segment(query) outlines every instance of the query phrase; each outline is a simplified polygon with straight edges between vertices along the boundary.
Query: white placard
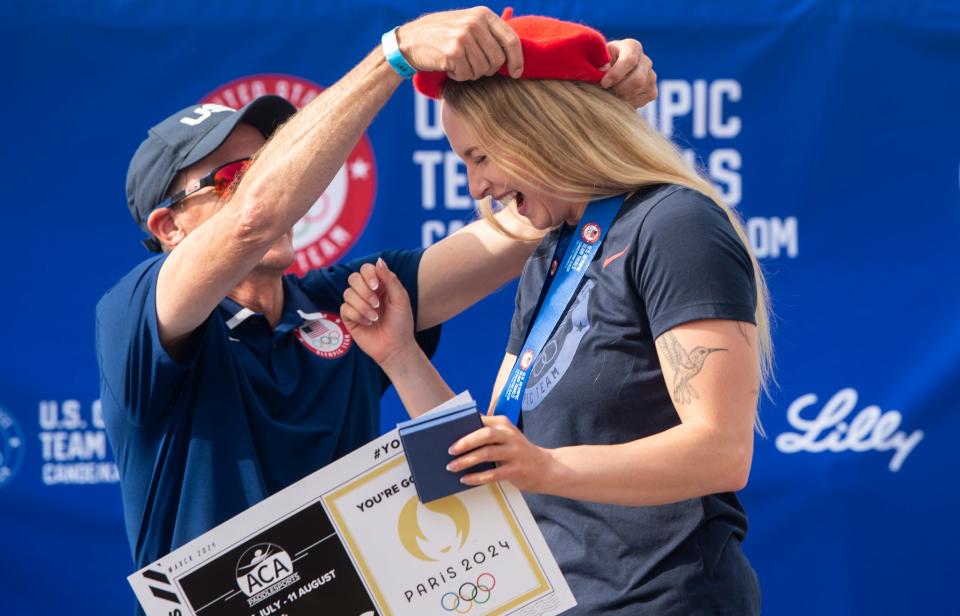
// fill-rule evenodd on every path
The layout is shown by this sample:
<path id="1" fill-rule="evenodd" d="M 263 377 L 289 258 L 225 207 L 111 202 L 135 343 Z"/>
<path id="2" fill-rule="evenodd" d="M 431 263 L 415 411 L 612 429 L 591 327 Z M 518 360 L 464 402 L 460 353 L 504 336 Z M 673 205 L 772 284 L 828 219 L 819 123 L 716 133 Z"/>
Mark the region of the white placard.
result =
<path id="1" fill-rule="evenodd" d="M 270 497 L 127 578 L 148 616 L 294 616 L 320 613 L 341 616 L 415 616 L 451 614 L 541 616 L 559 614 L 576 603 L 520 493 L 508 483 L 478 487 L 424 505 L 419 502 L 396 429 Z M 462 394 L 444 406 L 470 400 L 469 394 Z"/>

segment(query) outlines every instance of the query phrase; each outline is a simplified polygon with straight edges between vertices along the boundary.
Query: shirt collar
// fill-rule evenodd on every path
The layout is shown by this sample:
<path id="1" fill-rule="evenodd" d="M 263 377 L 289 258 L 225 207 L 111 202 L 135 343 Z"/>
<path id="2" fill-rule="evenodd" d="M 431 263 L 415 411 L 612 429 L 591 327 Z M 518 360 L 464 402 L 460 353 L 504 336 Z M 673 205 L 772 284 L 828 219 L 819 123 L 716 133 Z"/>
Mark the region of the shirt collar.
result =
<path id="1" fill-rule="evenodd" d="M 323 315 L 297 284 L 291 281 L 289 276 L 285 276 L 283 280 L 284 290 L 284 303 L 280 320 L 274 331 L 279 334 L 285 333 L 302 325 L 306 322 L 316 320 Z M 227 328 L 233 331 L 252 316 L 264 316 L 263 314 L 252 310 L 240 304 L 228 296 L 220 302 L 219 306 L 224 312 Z"/>
<path id="2" fill-rule="evenodd" d="M 226 297 L 220 302 L 219 306 L 226 314 L 226 326 L 231 330 L 235 329 L 250 317 L 261 314 L 243 306 L 231 298 Z"/>

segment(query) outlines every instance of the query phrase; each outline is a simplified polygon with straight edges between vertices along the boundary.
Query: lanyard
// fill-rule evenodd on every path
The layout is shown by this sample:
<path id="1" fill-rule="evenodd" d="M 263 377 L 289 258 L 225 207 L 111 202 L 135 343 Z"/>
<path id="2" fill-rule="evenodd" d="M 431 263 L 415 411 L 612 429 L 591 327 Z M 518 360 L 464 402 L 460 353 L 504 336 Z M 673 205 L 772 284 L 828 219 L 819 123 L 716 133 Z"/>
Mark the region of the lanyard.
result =
<path id="1" fill-rule="evenodd" d="M 537 308 L 535 309 L 525 342 L 495 407 L 495 414 L 507 416 L 516 426 L 520 417 L 522 396 L 528 381 L 529 374 L 537 357 L 553 332 L 570 302 L 595 254 L 599 249 L 610 226 L 625 200 L 625 195 L 619 195 L 590 202 L 575 232 L 565 226 L 558 241 L 550 269 L 544 282 Z"/>

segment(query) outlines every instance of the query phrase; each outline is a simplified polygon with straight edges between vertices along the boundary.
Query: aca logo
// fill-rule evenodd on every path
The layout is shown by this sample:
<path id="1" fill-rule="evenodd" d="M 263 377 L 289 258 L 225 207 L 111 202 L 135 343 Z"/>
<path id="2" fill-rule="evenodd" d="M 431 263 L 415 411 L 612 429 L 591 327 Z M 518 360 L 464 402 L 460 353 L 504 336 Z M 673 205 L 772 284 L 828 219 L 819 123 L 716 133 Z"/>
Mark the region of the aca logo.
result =
<path id="1" fill-rule="evenodd" d="M 0 406 L 0 488 L 2 488 L 13 479 L 19 470 L 23 460 L 24 440 L 23 433 L 15 418 Z"/>
<path id="2" fill-rule="evenodd" d="M 241 555 L 236 567 L 236 577 L 237 585 L 248 598 L 248 602 L 251 606 L 256 604 L 299 580 L 299 574 L 294 571 L 293 562 L 289 554 L 281 547 L 272 543 L 260 543 L 249 548 Z"/>
<path id="3" fill-rule="evenodd" d="M 352 247 L 362 234 L 368 222 L 373 206 L 376 184 L 376 172 L 374 155 L 369 139 L 364 134 L 325 191 L 301 220 L 294 226 L 293 237 L 296 259 L 289 272 L 301 276 L 312 270 L 335 262 Z M 279 74 L 259 74 L 236 79 L 218 88 L 203 98 L 201 102 L 218 104 L 238 108 L 258 97 L 267 94 L 276 94 L 285 98 L 298 108 L 303 107 L 319 95 L 323 87 L 301 77 Z"/>
<path id="4" fill-rule="evenodd" d="M 398 534 L 405 549 L 414 557 L 423 561 L 437 561 L 464 546 L 468 538 L 470 527 L 469 515 L 465 506 L 456 496 L 450 496 L 422 505 L 415 494 L 402 508 L 398 521 Z M 424 528 L 430 529 L 429 535 L 424 532 Z"/>

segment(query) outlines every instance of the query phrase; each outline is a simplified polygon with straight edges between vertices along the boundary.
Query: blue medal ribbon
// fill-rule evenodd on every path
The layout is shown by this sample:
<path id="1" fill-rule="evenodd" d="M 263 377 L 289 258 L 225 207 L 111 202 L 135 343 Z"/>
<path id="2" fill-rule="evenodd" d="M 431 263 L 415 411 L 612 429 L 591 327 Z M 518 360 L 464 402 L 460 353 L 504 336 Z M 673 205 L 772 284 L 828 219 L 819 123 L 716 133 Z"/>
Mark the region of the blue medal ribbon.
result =
<path id="1" fill-rule="evenodd" d="M 506 416 L 517 426 L 521 411 L 523 394 L 536 359 L 561 319 L 593 258 L 599 250 L 609 228 L 625 200 L 626 195 L 619 195 L 590 202 L 576 230 L 571 233 L 570 227 L 565 226 L 558 241 L 548 274 L 544 282 L 537 308 L 535 309 L 525 342 L 508 379 L 496 403 L 495 414 Z"/>

